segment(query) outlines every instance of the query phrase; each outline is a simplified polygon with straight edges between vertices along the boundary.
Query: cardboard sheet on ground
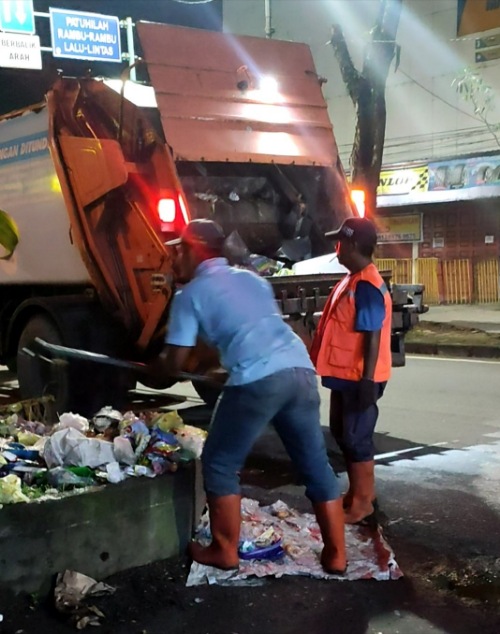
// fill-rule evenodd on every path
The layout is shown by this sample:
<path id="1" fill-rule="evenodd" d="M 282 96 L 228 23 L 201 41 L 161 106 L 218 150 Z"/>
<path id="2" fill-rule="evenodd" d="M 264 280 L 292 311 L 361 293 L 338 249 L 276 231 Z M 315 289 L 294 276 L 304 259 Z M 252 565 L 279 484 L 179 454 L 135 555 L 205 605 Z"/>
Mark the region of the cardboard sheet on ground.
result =
<path id="1" fill-rule="evenodd" d="M 323 546 L 319 529 L 313 514 L 302 514 L 280 501 L 265 507 L 259 507 L 258 501 L 245 498 L 242 502 L 242 520 L 241 539 L 250 541 L 258 539 L 260 535 L 274 533 L 275 538 L 281 538 L 285 554 L 283 558 L 274 561 L 258 560 L 245 561 L 240 559 L 239 571 L 225 571 L 193 562 L 186 584 L 190 586 L 205 584 L 242 585 L 251 585 L 256 579 L 270 576 L 279 578 L 285 575 L 300 575 L 323 579 L 337 579 L 352 580 L 365 579 L 388 580 L 401 578 L 402 573 L 397 564 L 393 552 L 384 538 L 381 528 L 373 528 L 354 526 L 346 526 L 346 537 L 348 568 L 345 576 L 339 577 L 325 573 L 320 565 L 319 556 Z M 209 517 L 206 512 L 202 517 L 196 535 L 198 541 L 205 545 L 210 542 Z"/>

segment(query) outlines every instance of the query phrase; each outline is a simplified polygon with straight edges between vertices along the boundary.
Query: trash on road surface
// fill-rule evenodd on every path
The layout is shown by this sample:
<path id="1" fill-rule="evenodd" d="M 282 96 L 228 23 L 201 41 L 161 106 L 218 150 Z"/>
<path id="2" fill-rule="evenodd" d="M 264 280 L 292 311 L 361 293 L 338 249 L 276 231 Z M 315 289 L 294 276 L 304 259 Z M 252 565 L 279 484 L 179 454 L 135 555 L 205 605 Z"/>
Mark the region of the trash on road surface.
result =
<path id="1" fill-rule="evenodd" d="M 92 596 L 97 596 L 107 594 L 114 594 L 115 588 L 102 582 L 99 582 L 92 578 L 81 573 L 74 571 L 67 570 L 57 575 L 56 586 L 54 592 L 56 608 L 60 611 L 65 612 L 78 606 L 85 597 Z"/>
<path id="2" fill-rule="evenodd" d="M 322 569 L 319 558 L 323 545 L 319 528 L 314 515 L 309 513 L 301 513 L 280 501 L 268 506 L 260 507 L 258 501 L 244 498 L 241 504 L 242 524 L 240 536 L 240 565 L 238 570 L 225 571 L 193 562 L 186 583 L 188 587 L 207 583 L 227 585 L 251 585 L 256 577 L 281 577 L 285 575 L 307 575 L 315 578 L 352 580 L 365 579 L 388 580 L 400 578 L 403 574 L 399 568 L 393 552 L 384 537 L 380 527 L 372 528 L 346 525 L 346 541 L 348 564 L 346 575 L 342 577 L 327 574 Z M 208 513 L 203 514 L 195 538 L 205 546 L 210 542 L 210 531 Z M 247 558 L 253 544 L 254 553 L 261 549 L 263 559 Z M 276 557 L 268 556 L 274 547 Z"/>
<path id="3" fill-rule="evenodd" d="M 97 626 L 101 625 L 101 619 L 106 616 L 95 606 L 83 605 L 84 600 L 89 597 L 101 596 L 114 593 L 116 589 L 102 582 L 98 582 L 92 578 L 78 572 L 66 570 L 65 572 L 58 575 L 56 581 L 56 586 L 54 591 L 55 607 L 59 612 L 71 615 L 73 621 L 77 629 L 83 629 L 89 625 Z"/>

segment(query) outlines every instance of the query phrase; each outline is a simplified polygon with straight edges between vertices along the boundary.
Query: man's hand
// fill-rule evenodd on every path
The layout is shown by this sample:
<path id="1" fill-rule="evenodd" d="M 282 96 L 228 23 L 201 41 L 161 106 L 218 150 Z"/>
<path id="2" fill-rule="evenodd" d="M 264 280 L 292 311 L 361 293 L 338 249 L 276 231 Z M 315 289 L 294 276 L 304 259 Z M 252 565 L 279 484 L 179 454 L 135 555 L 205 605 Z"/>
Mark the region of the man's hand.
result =
<path id="1" fill-rule="evenodd" d="M 364 411 L 377 402 L 377 384 L 372 380 L 367 378 L 363 378 L 359 381 L 358 390 L 358 405 L 360 410 Z"/>
<path id="2" fill-rule="evenodd" d="M 165 345 L 164 349 L 156 359 L 149 363 L 144 373 L 150 377 L 149 381 L 159 386 L 168 387 L 176 382 L 176 376 L 185 366 L 193 348 L 169 345 Z"/>

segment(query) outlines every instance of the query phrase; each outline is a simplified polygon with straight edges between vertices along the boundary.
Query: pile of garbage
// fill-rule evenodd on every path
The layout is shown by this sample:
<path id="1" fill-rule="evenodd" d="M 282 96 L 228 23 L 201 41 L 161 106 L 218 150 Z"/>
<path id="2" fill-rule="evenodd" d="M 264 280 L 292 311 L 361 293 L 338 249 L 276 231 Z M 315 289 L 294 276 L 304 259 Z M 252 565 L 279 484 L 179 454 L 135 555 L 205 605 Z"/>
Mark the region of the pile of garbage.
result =
<path id="1" fill-rule="evenodd" d="M 51 427 L 42 423 L 24 420 L 21 413 L 14 413 L 0 420 L 0 505 L 37 500 L 57 496 L 64 492 L 80 490 L 84 488 L 107 483 L 117 483 L 128 477 L 140 476 L 153 477 L 167 473 L 173 473 L 182 465 L 200 457 L 206 436 L 206 431 L 185 424 L 177 412 L 149 412 L 137 414 L 131 411 L 124 414 L 106 406 L 90 420 L 73 413 L 62 414 L 57 424 Z"/>

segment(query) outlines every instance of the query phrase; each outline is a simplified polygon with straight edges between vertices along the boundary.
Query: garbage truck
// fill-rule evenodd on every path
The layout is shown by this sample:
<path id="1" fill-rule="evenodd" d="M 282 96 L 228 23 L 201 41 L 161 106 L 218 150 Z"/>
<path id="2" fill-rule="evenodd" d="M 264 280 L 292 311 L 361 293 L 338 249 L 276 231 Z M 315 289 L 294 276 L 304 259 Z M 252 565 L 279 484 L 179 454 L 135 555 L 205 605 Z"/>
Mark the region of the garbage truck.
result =
<path id="1" fill-rule="evenodd" d="M 57 366 L 27 352 L 36 337 L 55 344 L 142 362 L 153 358 L 161 349 L 170 302 L 175 290 L 172 250 L 164 244 L 180 232 L 191 217 L 212 217 L 249 252 L 281 263 L 292 274 L 296 263 L 332 253 L 323 234 L 357 212 L 352 203 L 312 56 L 307 45 L 148 23 L 137 24 L 149 84 L 110 81 L 100 78 L 59 78 L 49 90 L 44 101 L 0 118 L 0 206 L 18 225 L 21 240 L 11 258 L 0 260 L 0 362 L 17 373 L 23 399 L 53 395 L 55 412 L 70 410 L 91 414 L 104 404 L 119 406 L 137 378 L 124 370 L 74 363 Z M 284 317 L 307 343 L 330 290 L 342 275 L 316 272 L 269 278 Z M 393 288 L 393 349 L 402 364 L 404 333 L 414 325 L 422 305 L 422 287 L 414 287 L 410 298 L 406 289 Z M 201 375 L 217 363 L 217 356 L 200 341 L 184 370 Z"/>

